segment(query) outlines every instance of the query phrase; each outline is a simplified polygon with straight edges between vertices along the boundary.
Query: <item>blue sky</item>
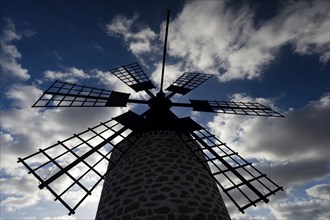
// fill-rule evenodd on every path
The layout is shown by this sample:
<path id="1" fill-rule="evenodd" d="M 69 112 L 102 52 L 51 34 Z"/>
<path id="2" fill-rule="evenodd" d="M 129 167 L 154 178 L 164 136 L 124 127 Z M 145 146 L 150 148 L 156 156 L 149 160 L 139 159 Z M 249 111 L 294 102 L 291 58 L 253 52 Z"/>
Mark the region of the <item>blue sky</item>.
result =
<path id="1" fill-rule="evenodd" d="M 171 9 L 167 63 L 165 71 L 165 88 L 185 71 L 210 73 L 216 75 L 184 97 L 174 96 L 176 100 L 184 102 L 193 99 L 255 101 L 268 105 L 285 115 L 285 118 L 270 118 L 248 117 L 192 112 L 188 109 L 173 109 L 180 116 L 191 116 L 245 158 L 258 162 L 258 166 L 286 190 L 271 198 L 268 204 L 260 204 L 255 208 L 251 208 L 242 216 L 228 200 L 226 204 L 233 219 L 326 219 L 330 214 L 329 206 L 330 200 L 329 175 L 330 159 L 329 145 L 330 103 L 330 1 L 146 1 L 31 1 L 1 0 L 1 62 L 1 156 L 1 219 L 92 219 L 95 215 L 100 188 L 79 207 L 75 216 L 67 216 L 67 210 L 46 191 L 37 189 L 38 182 L 17 162 L 17 158 L 27 155 L 116 115 L 125 112 L 129 108 L 103 109 L 31 109 L 32 105 L 42 93 L 55 79 L 131 93 L 134 98 L 146 99 L 145 93 L 137 94 L 109 73 L 108 69 L 138 61 L 155 85 L 159 85 L 166 9 Z M 139 113 L 144 109 L 131 105 L 130 109 Z"/>

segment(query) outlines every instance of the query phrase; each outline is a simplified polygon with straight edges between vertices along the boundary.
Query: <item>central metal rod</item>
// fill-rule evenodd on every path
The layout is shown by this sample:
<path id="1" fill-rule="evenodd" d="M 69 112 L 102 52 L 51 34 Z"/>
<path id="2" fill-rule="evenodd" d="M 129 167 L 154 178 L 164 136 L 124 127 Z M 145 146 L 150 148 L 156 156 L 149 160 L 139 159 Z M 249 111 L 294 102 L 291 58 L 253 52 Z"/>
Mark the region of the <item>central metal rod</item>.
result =
<path id="1" fill-rule="evenodd" d="M 161 81 L 161 86 L 160 91 L 163 92 L 163 87 L 164 71 L 165 67 L 166 53 L 167 42 L 168 30 L 169 24 L 170 10 L 167 10 L 167 21 L 166 26 L 165 39 L 164 43 L 163 58 L 162 70 Z"/>

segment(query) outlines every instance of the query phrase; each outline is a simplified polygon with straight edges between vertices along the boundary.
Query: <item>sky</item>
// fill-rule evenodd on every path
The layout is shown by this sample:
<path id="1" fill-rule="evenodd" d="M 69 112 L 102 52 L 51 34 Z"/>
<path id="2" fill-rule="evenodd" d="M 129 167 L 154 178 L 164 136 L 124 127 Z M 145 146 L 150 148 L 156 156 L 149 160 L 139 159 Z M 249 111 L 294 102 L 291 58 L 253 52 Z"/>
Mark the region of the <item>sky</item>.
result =
<path id="1" fill-rule="evenodd" d="M 45 190 L 39 190 L 37 181 L 22 165 L 17 163 L 17 158 L 28 155 L 110 118 L 125 112 L 129 109 L 140 114 L 146 109 L 132 104 L 126 108 L 47 109 L 30 107 L 54 80 L 59 80 L 129 93 L 135 99 L 147 99 L 147 94 L 135 92 L 109 73 L 109 69 L 137 61 L 155 85 L 159 86 L 160 79 L 166 10 L 171 10 L 164 89 L 185 72 L 199 72 L 213 74 L 212 78 L 185 96 L 174 95 L 174 100 L 184 102 L 193 99 L 252 101 L 264 104 L 283 114 L 285 118 L 269 118 L 193 112 L 189 109 L 172 108 L 179 117 L 190 116 L 246 159 L 256 162 L 257 166 L 278 184 L 284 187 L 284 191 L 271 197 L 268 204 L 259 203 L 256 207 L 249 208 L 245 214 L 241 214 L 226 197 L 225 201 L 232 219 L 307 219 L 328 219 L 330 212 L 330 13 L 330 2 L 325 0 L 300 1 L 153 1 L 149 0 L 133 1 L 82 1 L 0 0 L 1 28 L 0 38 L 1 54 L 1 113 L 0 117 L 1 153 L 0 158 L 1 208 L 0 219 L 94 219 L 102 184 L 81 205 L 74 216 L 67 216 L 68 211 Z"/>

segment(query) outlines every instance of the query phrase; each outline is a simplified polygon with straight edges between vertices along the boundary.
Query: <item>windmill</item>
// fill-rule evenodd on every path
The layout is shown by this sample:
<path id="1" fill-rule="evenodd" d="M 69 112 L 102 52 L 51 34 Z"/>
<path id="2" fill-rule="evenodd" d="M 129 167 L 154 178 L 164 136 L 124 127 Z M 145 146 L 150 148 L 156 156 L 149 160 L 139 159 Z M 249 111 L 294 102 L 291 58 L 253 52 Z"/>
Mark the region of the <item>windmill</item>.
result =
<path id="1" fill-rule="evenodd" d="M 242 115 L 284 117 L 279 113 L 259 103 L 223 101 L 191 100 L 187 103 L 174 102 L 170 98 L 176 94 L 185 95 L 209 79 L 213 75 L 203 73 L 187 72 L 182 75 L 166 89 L 167 93 L 163 92 L 163 85 L 169 17 L 168 11 L 164 46 L 163 65 L 159 92 L 155 96 L 150 90 L 156 88 L 137 63 L 122 66 L 109 70 L 113 74 L 136 92 L 144 91 L 151 98 L 147 100 L 131 99 L 130 94 L 71 83 L 56 81 L 48 88 L 32 107 L 124 107 L 129 103 L 148 105 L 149 109 L 140 115 L 130 111 L 97 125 L 28 156 L 18 159 L 39 181 L 39 188 L 49 190 L 69 211 L 69 215 L 74 214 L 79 205 L 89 196 L 103 179 L 104 183 L 97 213 L 96 219 L 142 219 L 152 216 L 158 219 L 230 219 L 228 212 L 221 196 L 220 189 L 241 212 L 261 201 L 269 203 L 268 197 L 283 189 L 225 144 L 189 117 L 179 118 L 170 109 L 174 107 L 191 108 L 195 111 Z"/>

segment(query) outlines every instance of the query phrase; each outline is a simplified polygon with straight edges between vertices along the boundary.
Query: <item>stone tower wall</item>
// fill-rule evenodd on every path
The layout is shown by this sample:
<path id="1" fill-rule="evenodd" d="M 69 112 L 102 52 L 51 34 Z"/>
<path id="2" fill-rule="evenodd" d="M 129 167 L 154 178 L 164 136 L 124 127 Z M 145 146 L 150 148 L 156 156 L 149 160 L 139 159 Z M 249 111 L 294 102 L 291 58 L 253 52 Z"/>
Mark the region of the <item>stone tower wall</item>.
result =
<path id="1" fill-rule="evenodd" d="M 134 219 L 160 220 L 191 219 L 201 220 L 205 219 L 214 220 L 225 220 L 230 219 L 228 212 L 224 204 L 220 193 L 215 183 L 203 166 L 199 163 L 197 159 L 181 141 L 178 135 L 173 132 L 157 131 L 144 133 L 120 160 L 114 168 L 109 166 L 110 170 L 105 180 L 96 218 L 97 220 Z M 128 145 L 124 143 L 120 147 L 125 149 Z M 111 157 L 115 158 L 117 154 L 113 153 Z"/>

